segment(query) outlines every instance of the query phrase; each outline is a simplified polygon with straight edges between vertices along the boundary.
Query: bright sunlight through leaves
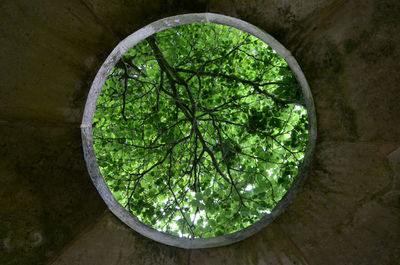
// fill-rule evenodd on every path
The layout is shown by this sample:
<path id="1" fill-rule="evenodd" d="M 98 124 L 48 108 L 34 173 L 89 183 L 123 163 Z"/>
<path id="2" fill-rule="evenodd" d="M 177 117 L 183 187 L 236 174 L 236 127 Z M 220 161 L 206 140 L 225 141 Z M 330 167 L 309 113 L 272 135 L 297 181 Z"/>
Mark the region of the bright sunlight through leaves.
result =
<path id="1" fill-rule="evenodd" d="M 228 26 L 207 23 L 178 26 L 158 33 L 141 42 L 128 51 L 116 65 L 109 75 L 98 100 L 93 124 L 94 146 L 100 170 L 114 196 L 122 205 L 142 222 L 160 231 L 181 237 L 198 238 L 208 238 L 236 232 L 252 224 L 272 211 L 291 186 L 303 161 L 308 139 L 308 129 L 307 114 L 300 87 L 286 62 L 272 49 L 252 35 Z"/>

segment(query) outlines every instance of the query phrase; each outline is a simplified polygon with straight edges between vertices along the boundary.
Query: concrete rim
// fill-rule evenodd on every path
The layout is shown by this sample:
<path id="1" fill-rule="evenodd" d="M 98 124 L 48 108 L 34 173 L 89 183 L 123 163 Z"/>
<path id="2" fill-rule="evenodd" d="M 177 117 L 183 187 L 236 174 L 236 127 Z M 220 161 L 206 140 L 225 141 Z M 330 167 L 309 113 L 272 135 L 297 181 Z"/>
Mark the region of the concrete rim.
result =
<path id="1" fill-rule="evenodd" d="M 194 13 L 169 17 L 156 21 L 142 28 L 130 35 L 119 43 L 110 54 L 100 68 L 91 86 L 85 106 L 81 127 L 82 142 L 84 155 L 89 174 L 100 195 L 112 213 L 135 231 L 158 242 L 168 245 L 188 249 L 193 249 L 226 246 L 245 239 L 260 231 L 271 223 L 279 214 L 283 212 L 300 189 L 306 178 L 314 151 L 317 135 L 317 124 L 314 103 L 308 83 L 298 63 L 288 50 L 274 38 L 262 30 L 240 19 L 212 13 Z M 300 84 L 308 113 L 308 120 L 309 138 L 303 163 L 291 187 L 271 213 L 266 215 L 255 223 L 240 231 L 231 234 L 210 238 L 191 239 L 178 237 L 158 231 L 141 222 L 134 216 L 119 204 L 110 191 L 99 169 L 93 147 L 93 138 L 92 123 L 98 97 L 109 73 L 125 52 L 141 41 L 153 34 L 172 27 L 187 24 L 209 22 L 231 26 L 254 35 L 267 44 L 285 59 Z"/>

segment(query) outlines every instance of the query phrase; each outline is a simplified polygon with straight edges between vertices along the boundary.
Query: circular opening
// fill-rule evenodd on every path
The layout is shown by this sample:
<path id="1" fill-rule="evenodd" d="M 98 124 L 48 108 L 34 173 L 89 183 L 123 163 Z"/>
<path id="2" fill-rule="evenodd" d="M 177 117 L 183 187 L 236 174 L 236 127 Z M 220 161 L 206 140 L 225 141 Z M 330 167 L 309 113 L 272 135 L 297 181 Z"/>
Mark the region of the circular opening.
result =
<path id="1" fill-rule="evenodd" d="M 308 138 L 307 113 L 303 101 L 300 86 L 286 62 L 272 49 L 263 42 L 250 34 L 232 27 L 213 23 L 197 23 L 173 27 L 155 34 L 140 42 L 125 53 L 109 74 L 97 102 L 93 125 L 94 148 L 101 173 L 117 201 L 142 222 L 160 231 L 176 236 L 190 238 L 209 238 L 233 233 L 248 227 L 273 210 L 292 184 L 304 157 Z"/>
<path id="2" fill-rule="evenodd" d="M 306 81 L 297 63 L 287 50 L 269 35 L 241 20 L 214 14 L 190 14 L 163 19 L 153 23 L 132 34 L 117 46 L 104 63 L 94 81 L 89 95 L 82 124 L 83 147 L 90 175 L 96 187 L 112 212 L 136 231 L 162 243 L 185 248 L 199 248 L 226 245 L 248 237 L 269 224 L 287 205 L 298 190 L 304 179 L 316 137 L 313 101 Z"/>

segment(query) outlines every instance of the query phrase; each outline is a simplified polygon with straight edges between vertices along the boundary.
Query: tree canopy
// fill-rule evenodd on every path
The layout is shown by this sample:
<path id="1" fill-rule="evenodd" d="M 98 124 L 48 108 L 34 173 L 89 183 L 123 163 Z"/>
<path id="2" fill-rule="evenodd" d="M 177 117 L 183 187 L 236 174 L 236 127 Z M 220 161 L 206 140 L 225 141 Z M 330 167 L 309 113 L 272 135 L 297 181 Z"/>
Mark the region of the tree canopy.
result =
<path id="1" fill-rule="evenodd" d="M 232 233 L 251 225 L 273 209 L 290 187 L 302 163 L 308 139 L 307 112 L 303 102 L 301 89 L 286 62 L 266 44 L 250 34 L 228 26 L 207 23 L 178 26 L 158 33 L 144 40 L 125 53 L 110 73 L 98 99 L 93 125 L 94 148 L 101 172 L 114 196 L 122 205 L 142 222 L 158 230 L 181 237 L 206 238 Z"/>

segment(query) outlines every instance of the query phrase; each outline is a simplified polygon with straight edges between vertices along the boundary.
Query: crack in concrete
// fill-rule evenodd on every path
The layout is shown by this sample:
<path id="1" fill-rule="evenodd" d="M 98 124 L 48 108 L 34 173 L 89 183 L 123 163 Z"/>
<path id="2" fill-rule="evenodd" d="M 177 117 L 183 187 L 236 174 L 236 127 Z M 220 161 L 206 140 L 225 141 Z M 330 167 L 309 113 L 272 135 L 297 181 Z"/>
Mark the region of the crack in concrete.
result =
<path id="1" fill-rule="evenodd" d="M 279 223 L 278 226 L 279 228 L 286 237 L 290 243 L 298 253 L 305 263 L 307 265 L 311 265 L 311 264 L 304 253 L 286 232 L 281 226 Z"/>
<path id="2" fill-rule="evenodd" d="M 313 36 L 318 34 L 318 31 L 316 29 L 322 25 L 322 23 L 337 12 L 348 1 L 344 0 L 335 0 L 329 5 L 318 10 L 314 11 L 314 15 L 311 15 L 310 18 L 304 20 L 303 23 L 299 22 L 297 23 L 305 26 L 299 28 L 300 29 L 292 34 L 293 38 L 290 39 L 288 43 L 295 43 L 291 50 L 294 53 L 299 47 L 303 46 L 303 44 L 307 38 L 313 38 Z M 286 45 L 290 47 L 292 45 Z"/>
<path id="3" fill-rule="evenodd" d="M 122 40 L 124 38 L 120 36 L 116 33 L 116 32 L 112 30 L 112 28 L 107 25 L 94 11 L 92 7 L 84 0 L 79 0 L 80 2 L 91 14 L 96 22 L 97 23 L 112 34 L 118 41 L 118 42 Z"/>

